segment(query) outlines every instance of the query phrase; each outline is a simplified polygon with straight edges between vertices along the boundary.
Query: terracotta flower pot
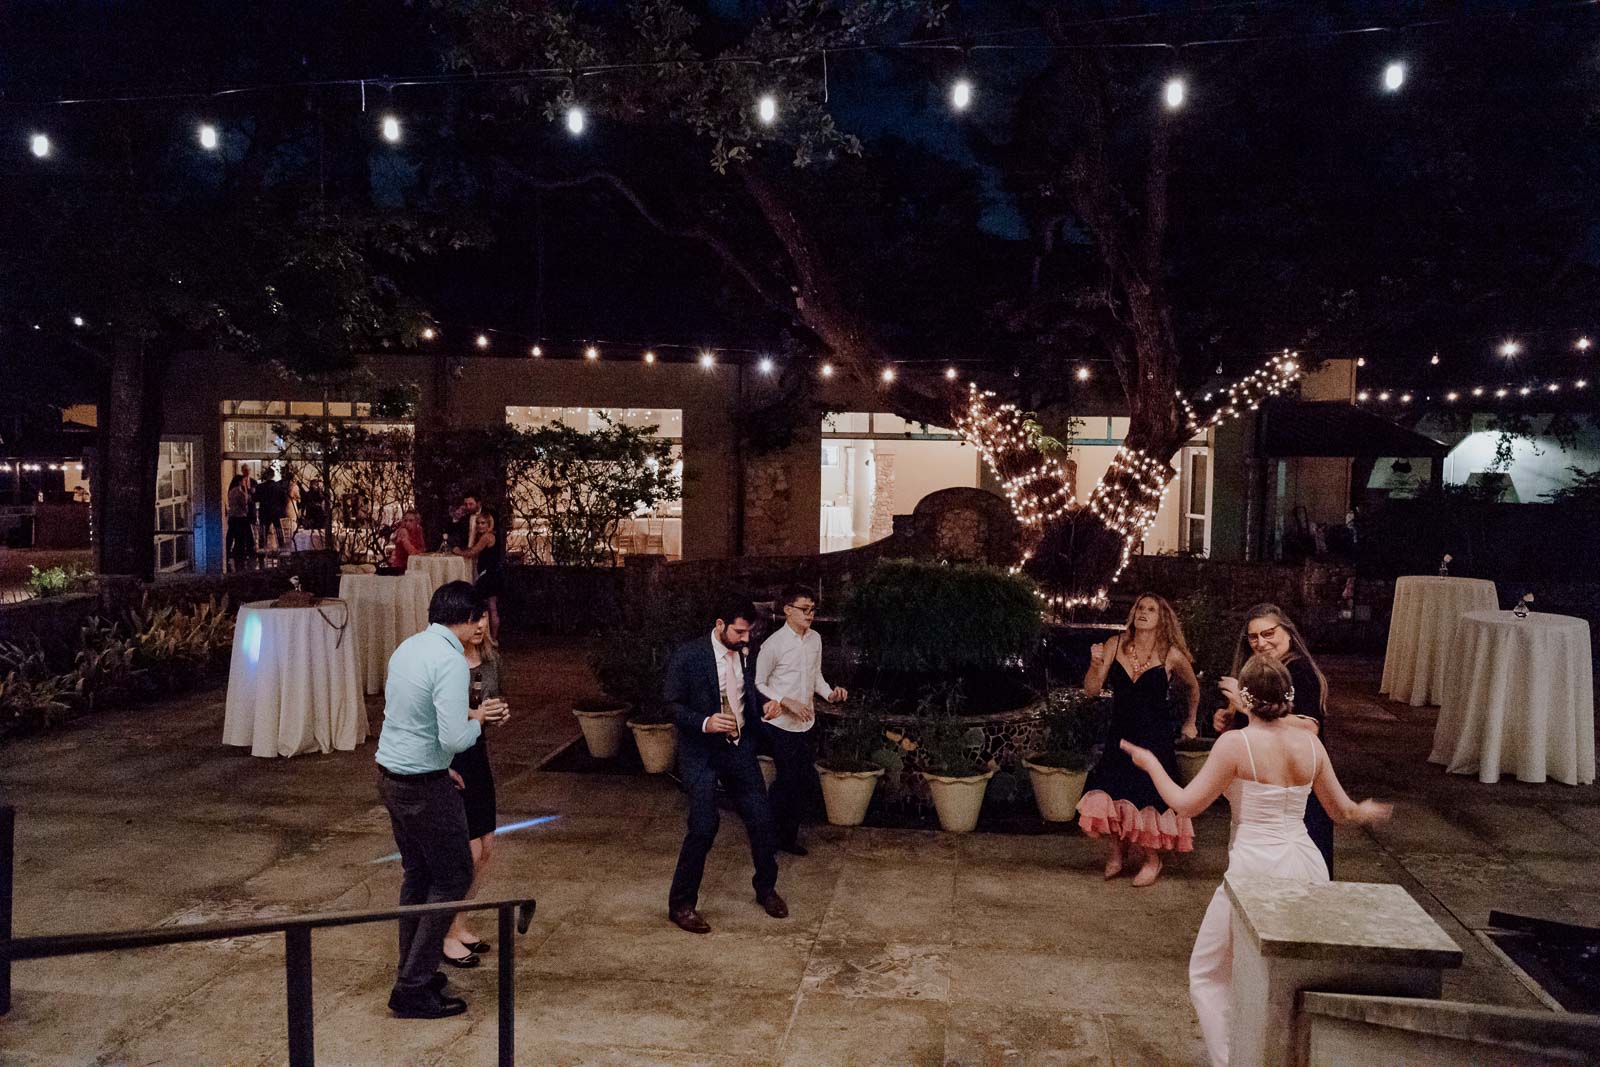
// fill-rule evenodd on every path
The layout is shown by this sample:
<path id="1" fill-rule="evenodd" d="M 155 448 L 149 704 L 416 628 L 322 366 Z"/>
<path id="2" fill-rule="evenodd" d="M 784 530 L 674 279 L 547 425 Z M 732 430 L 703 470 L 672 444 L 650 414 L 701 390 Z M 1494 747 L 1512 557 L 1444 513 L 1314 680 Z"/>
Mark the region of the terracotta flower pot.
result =
<path id="1" fill-rule="evenodd" d="M 633 734 L 645 771 L 652 774 L 664 773 L 672 769 L 676 754 L 676 728 L 674 723 L 642 723 L 629 721 L 628 725 Z"/>
<path id="2" fill-rule="evenodd" d="M 1041 818 L 1048 822 L 1072 822 L 1076 816 L 1076 805 L 1083 792 L 1088 771 L 1037 764 L 1025 758 L 1022 763 L 1029 771 L 1033 793 Z"/>
<path id="3" fill-rule="evenodd" d="M 885 770 L 881 767 L 863 771 L 840 771 L 831 769 L 820 762 L 815 765 L 820 778 L 828 822 L 838 826 L 859 826 L 864 820 L 879 779 L 883 777 Z"/>
<path id="4" fill-rule="evenodd" d="M 765 786 L 770 791 L 777 777 L 777 771 L 775 762 L 771 756 L 761 755 L 757 759 Z"/>
<path id="5" fill-rule="evenodd" d="M 975 828 L 989 781 L 995 772 L 992 768 L 976 775 L 951 776 L 925 771 L 921 772 L 929 787 L 942 828 L 949 832 L 970 832 Z"/>
<path id="6" fill-rule="evenodd" d="M 626 705 L 607 709 L 575 708 L 573 712 L 579 721 L 587 748 L 592 756 L 598 759 L 613 759 L 620 750 L 624 718 L 630 709 Z"/>

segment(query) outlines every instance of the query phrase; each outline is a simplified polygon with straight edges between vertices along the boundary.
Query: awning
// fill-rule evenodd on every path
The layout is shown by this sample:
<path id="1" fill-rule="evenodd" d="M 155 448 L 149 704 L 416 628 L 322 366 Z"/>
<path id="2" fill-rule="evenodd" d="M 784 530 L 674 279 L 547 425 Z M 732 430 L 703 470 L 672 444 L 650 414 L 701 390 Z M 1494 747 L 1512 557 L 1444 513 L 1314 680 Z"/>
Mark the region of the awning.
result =
<path id="1" fill-rule="evenodd" d="M 1312 401 L 1272 400 L 1262 405 L 1261 453 L 1267 457 L 1333 457 L 1356 458 L 1445 456 L 1450 446 L 1397 424 L 1369 411 L 1341 401 Z"/>

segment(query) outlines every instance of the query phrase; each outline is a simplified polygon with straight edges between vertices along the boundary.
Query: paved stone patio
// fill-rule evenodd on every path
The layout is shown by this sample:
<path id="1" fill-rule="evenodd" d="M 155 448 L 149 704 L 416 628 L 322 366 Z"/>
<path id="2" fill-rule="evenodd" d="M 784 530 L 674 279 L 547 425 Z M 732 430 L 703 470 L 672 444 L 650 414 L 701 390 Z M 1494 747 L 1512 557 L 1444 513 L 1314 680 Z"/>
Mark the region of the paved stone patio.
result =
<path id="1" fill-rule="evenodd" d="M 1200 820 L 1198 849 L 1149 890 L 1099 879 L 1099 845 L 1072 831 L 1037 837 L 812 828 L 809 858 L 783 857 L 780 881 L 792 918 L 774 922 L 752 902 L 742 826 L 729 814 L 708 867 L 702 907 L 715 932 L 693 938 L 666 923 L 664 897 L 683 828 L 683 803 L 670 780 L 537 771 L 536 766 L 576 734 L 569 698 L 590 688 L 581 645 L 549 643 L 514 649 L 507 685 L 518 719 L 491 736 L 504 823 L 558 815 L 501 839 L 487 895 L 534 894 L 539 917 L 517 947 L 519 1062 L 526 1064 L 899 1064 L 1022 1065 L 1203 1063 L 1203 1052 L 1186 996 L 1185 957 L 1224 864 L 1225 810 Z M 27 935 L 391 905 L 400 873 L 371 768 L 372 741 L 357 752 L 267 762 L 220 746 L 221 690 L 88 719 L 67 732 L 0 749 L 0 783 L 19 811 L 16 933 Z M 1466 967 L 1446 978 L 1446 997 L 1536 1008 L 1540 1001 L 1476 937 L 1491 907 L 1600 925 L 1600 796 L 1593 787 L 1483 785 L 1424 764 L 1434 713 L 1378 701 L 1374 661 L 1330 661 L 1336 708 L 1334 754 L 1350 791 L 1398 801 L 1396 823 L 1375 833 L 1339 832 L 1338 876 L 1403 884 L 1466 950 Z M 14 1011 L 0 1022 L 0 1064 L 276 1064 L 286 1061 L 281 939 L 253 939 L 16 965 Z M 495 1049 L 494 967 L 450 975 L 472 1005 L 465 1016 L 437 1022 L 391 1020 L 384 1005 L 394 959 L 392 926 L 335 929 L 314 935 L 318 1062 L 369 1065 L 492 1063 Z"/>

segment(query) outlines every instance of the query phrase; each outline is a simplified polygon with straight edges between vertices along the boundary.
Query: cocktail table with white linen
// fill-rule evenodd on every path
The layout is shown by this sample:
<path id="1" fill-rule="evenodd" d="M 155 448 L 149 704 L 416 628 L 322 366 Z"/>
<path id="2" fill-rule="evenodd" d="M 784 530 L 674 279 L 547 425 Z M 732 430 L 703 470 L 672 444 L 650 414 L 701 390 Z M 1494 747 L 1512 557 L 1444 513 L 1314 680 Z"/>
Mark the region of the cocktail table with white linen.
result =
<path id="1" fill-rule="evenodd" d="M 1495 583 L 1481 579 L 1414 575 L 1397 578 L 1380 692 L 1415 707 L 1438 702 L 1442 698 L 1447 654 L 1460 615 L 1474 611 L 1491 611 L 1499 607 Z"/>
<path id="2" fill-rule="evenodd" d="M 410 556 L 408 562 L 408 573 L 420 573 L 426 575 L 429 581 L 429 596 L 440 587 L 452 581 L 473 581 L 472 568 L 466 558 L 449 553 L 425 553 Z"/>
<path id="3" fill-rule="evenodd" d="M 1450 652 L 1447 681 L 1429 761 L 1444 764 L 1450 773 L 1477 774 L 1481 782 L 1494 783 L 1505 770 L 1523 782 L 1539 783 L 1551 779 L 1575 786 L 1595 781 L 1595 738 L 1590 626 L 1581 618 L 1533 612 L 1520 619 L 1511 611 L 1470 612 L 1460 619 Z"/>
<path id="4" fill-rule="evenodd" d="M 355 643 L 348 629 L 349 608 L 335 599 L 312 607 L 276 608 L 269 600 L 242 605 L 236 624 L 225 710 L 223 744 L 249 747 L 252 755 L 266 757 L 355 749 L 368 735 L 365 705 L 356 666 Z"/>
<path id="5" fill-rule="evenodd" d="M 432 590 L 428 576 L 418 571 L 401 575 L 344 574 L 340 579 L 340 596 L 349 606 L 358 668 L 365 692 L 371 694 L 383 691 L 389 657 L 402 641 L 427 627 L 427 613 Z"/>

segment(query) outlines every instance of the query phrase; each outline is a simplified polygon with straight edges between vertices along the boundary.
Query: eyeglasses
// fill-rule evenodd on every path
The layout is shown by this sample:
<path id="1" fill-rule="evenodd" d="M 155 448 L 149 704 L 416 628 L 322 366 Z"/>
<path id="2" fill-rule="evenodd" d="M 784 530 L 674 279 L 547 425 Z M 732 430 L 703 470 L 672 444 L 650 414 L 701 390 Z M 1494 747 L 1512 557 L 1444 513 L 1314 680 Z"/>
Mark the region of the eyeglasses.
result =
<path id="1" fill-rule="evenodd" d="M 785 610 L 793 610 L 808 616 L 814 616 L 817 610 L 815 605 L 807 606 L 803 607 L 797 604 L 785 605 Z"/>
<path id="2" fill-rule="evenodd" d="M 1277 626 L 1273 626 L 1251 633 L 1247 633 L 1247 640 L 1252 644 L 1261 644 L 1269 642 L 1275 638 L 1282 627 Z"/>

